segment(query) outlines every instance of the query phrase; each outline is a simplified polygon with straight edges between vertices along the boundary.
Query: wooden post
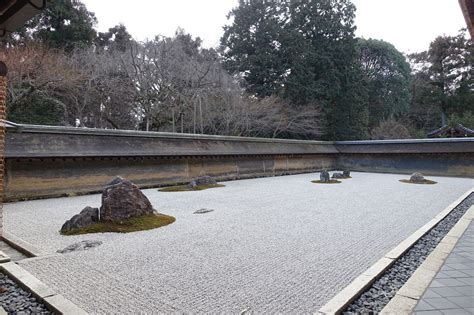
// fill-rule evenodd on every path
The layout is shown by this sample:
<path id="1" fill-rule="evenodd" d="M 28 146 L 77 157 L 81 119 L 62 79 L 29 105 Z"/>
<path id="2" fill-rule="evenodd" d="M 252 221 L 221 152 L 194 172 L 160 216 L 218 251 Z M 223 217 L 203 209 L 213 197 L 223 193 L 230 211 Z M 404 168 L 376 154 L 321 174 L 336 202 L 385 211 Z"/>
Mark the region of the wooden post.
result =
<path id="1" fill-rule="evenodd" d="M 7 71 L 7 67 L 4 62 L 0 61 L 0 235 L 4 234 L 3 233 L 3 210 L 4 188 L 5 160 L 5 135 L 6 125 L 4 122 L 6 119 L 6 109 L 7 87 L 7 77 L 6 79 Z"/>

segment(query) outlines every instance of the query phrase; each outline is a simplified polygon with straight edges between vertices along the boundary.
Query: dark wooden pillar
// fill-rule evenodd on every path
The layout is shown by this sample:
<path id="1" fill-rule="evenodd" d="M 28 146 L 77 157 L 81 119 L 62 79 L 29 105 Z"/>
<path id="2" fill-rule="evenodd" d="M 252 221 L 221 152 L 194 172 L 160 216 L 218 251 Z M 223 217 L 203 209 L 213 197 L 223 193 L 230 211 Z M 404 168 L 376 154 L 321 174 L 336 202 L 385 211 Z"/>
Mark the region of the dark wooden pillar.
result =
<path id="1" fill-rule="evenodd" d="M 4 62 L 0 61 L 0 235 L 3 234 L 3 211 L 4 189 L 4 185 L 5 159 L 5 137 L 6 125 L 4 122 L 6 119 L 6 109 L 7 87 L 7 67 Z"/>

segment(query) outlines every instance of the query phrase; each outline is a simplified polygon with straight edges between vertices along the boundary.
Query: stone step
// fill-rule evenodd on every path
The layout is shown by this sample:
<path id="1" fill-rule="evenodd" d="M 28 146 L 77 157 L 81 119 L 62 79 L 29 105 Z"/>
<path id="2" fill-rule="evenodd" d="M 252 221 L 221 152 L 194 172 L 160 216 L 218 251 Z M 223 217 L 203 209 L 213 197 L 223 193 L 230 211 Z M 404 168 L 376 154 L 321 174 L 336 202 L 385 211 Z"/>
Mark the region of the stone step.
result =
<path id="1" fill-rule="evenodd" d="M 11 246 L 2 240 L 0 240 L 0 263 L 2 263 L 10 261 L 18 261 L 24 259 L 29 257 L 27 256 Z M 4 261 L 1 257 L 8 257 L 9 260 Z"/>

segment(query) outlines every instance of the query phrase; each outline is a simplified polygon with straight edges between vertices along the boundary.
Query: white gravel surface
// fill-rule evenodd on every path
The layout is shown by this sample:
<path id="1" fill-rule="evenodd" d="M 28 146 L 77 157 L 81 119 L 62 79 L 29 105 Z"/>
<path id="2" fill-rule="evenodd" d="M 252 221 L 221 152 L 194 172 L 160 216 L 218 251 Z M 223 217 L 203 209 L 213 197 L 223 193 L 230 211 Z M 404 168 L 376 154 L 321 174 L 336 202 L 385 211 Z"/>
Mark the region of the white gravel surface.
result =
<path id="1" fill-rule="evenodd" d="M 235 313 L 243 311 L 300 313 L 315 311 L 387 252 L 423 225 L 474 185 L 473 179 L 428 177 L 439 182 L 435 185 L 416 185 L 397 182 L 405 175 L 353 173 L 353 178 L 334 185 L 313 184 L 309 181 L 319 178 L 319 173 L 225 182 L 226 187 L 196 192 L 164 193 L 155 189 L 143 190 L 152 203 L 161 212 L 175 216 L 178 220 L 171 225 L 154 230 L 124 234 L 105 233 L 76 236 L 61 236 L 58 232 L 63 222 L 87 206 L 100 206 L 100 195 L 94 195 L 13 203 L 5 205 L 4 221 L 5 229 L 52 255 L 22 261 L 21 265 L 44 282 L 87 311 L 94 313 L 218 312 Z M 81 240 L 101 240 L 103 245 L 87 251 L 64 254 L 53 254 L 58 250 Z M 202 208 L 214 209 L 215 211 L 198 215 L 192 212 Z"/>

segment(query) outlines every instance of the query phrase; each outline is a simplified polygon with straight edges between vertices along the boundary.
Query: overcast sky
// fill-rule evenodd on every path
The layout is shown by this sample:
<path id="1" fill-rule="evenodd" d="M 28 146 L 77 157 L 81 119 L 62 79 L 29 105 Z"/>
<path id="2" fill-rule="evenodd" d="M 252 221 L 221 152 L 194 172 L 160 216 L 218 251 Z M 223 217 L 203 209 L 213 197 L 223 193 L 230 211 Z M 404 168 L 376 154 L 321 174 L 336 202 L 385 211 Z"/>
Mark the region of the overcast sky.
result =
<path id="1" fill-rule="evenodd" d="M 205 46 L 216 46 L 223 32 L 221 27 L 227 23 L 226 15 L 237 4 L 238 0 L 99 0 L 83 0 L 89 10 L 95 13 L 99 22 L 97 27 L 99 31 L 105 31 L 109 28 L 119 23 L 123 23 L 134 38 L 140 40 L 153 37 L 157 34 L 171 36 L 179 26 L 187 32 L 202 38 Z M 457 0 L 353 0 L 357 8 L 356 16 L 357 36 L 368 38 L 382 39 L 395 45 L 397 49 L 405 53 L 422 51 L 427 49 L 430 43 L 436 36 L 444 34 L 451 35 L 457 34 L 458 30 L 466 26 Z"/>

